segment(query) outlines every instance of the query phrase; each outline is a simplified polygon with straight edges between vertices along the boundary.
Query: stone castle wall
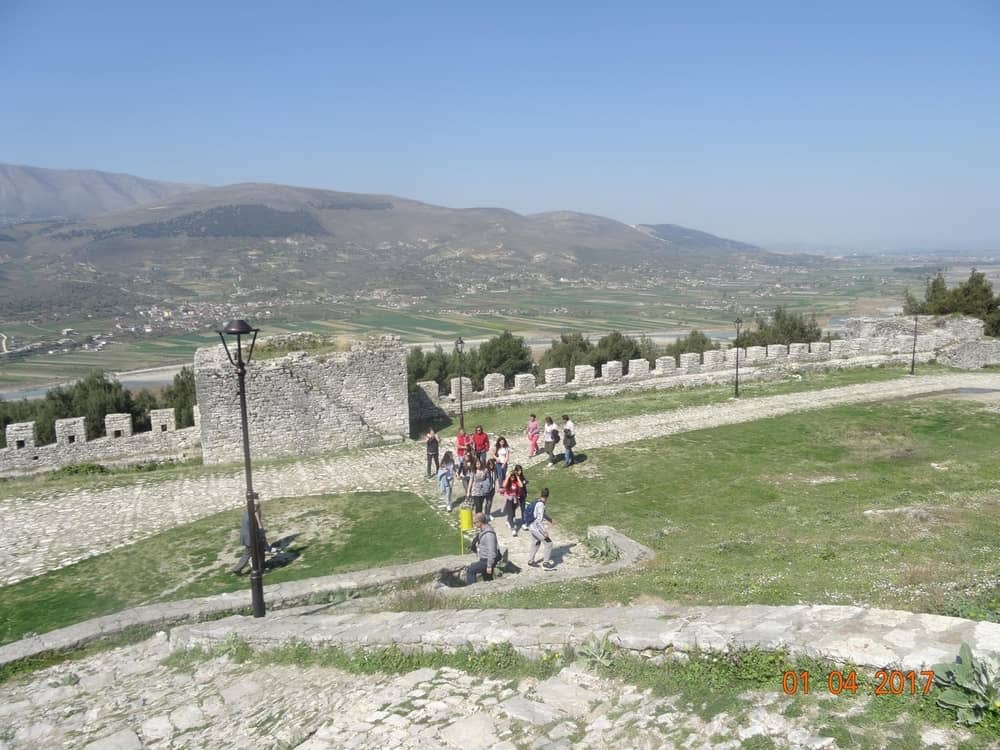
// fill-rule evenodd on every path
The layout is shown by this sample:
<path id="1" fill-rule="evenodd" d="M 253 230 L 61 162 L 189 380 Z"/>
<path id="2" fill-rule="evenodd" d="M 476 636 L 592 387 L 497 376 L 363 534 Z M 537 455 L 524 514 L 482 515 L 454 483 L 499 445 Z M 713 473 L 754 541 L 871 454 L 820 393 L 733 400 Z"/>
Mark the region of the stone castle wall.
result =
<path id="1" fill-rule="evenodd" d="M 458 414 L 458 378 L 452 379 L 450 396 L 441 396 L 435 382 L 420 383 L 413 397 L 407 396 L 406 349 L 397 338 L 387 337 L 356 343 L 349 352 L 318 355 L 294 352 L 277 359 L 253 359 L 248 369 L 247 389 L 251 447 L 255 458 L 305 455 L 399 440 L 409 435 L 410 422 Z M 467 410 L 516 402 L 558 399 L 569 393 L 608 395 L 622 391 L 731 382 L 738 356 L 742 379 L 779 378 L 797 370 L 851 367 L 909 362 L 913 345 L 913 318 L 848 320 L 843 340 L 721 350 L 656 359 L 654 368 L 645 359 L 605 363 L 600 377 L 590 365 L 577 366 L 572 372 L 556 368 L 545 371 L 543 383 L 530 374 L 515 375 L 513 388 L 506 388 L 502 374 L 487 374 L 482 391 L 473 391 L 471 379 L 463 378 L 463 400 Z M 107 437 L 87 441 L 82 416 L 55 421 L 56 444 L 38 446 L 34 422 L 7 425 L 7 448 L 0 449 L 0 477 L 29 474 L 87 462 L 115 465 L 193 458 L 201 452 L 207 464 L 242 460 L 241 430 L 235 372 L 220 346 L 198 350 L 194 361 L 198 403 L 195 428 L 176 430 L 172 409 L 151 411 L 152 432 L 134 433 L 130 415 L 108 415 L 105 421 Z M 922 316 L 917 319 L 917 361 L 936 359 L 951 366 L 973 369 L 1000 362 L 1000 340 L 984 338 L 981 320 Z"/>
<path id="2" fill-rule="evenodd" d="M 106 437 L 87 440 L 83 417 L 55 420 L 56 443 L 45 445 L 37 445 L 37 431 L 35 422 L 15 423 L 7 425 L 5 432 L 7 447 L 0 450 L 0 476 L 18 476 L 53 470 L 70 465 L 85 463 L 118 466 L 139 464 L 150 461 L 185 460 L 200 456 L 200 429 L 197 425 L 199 410 L 195 409 L 196 427 L 176 430 L 174 409 L 151 410 L 150 415 L 152 430 L 145 432 L 134 432 L 131 414 L 108 414 L 105 418 Z"/>
<path id="3" fill-rule="evenodd" d="M 406 366 L 407 350 L 395 336 L 355 343 L 350 351 L 316 355 L 296 351 L 276 359 L 253 359 L 247 369 L 247 393 L 250 445 L 254 458 L 270 458 L 307 455 L 404 439 L 410 434 Z M 198 350 L 195 357 L 195 383 L 201 415 L 201 438 L 204 461 L 208 464 L 242 461 L 241 427 L 236 374 L 221 345 Z"/>
<path id="4" fill-rule="evenodd" d="M 645 359 L 629 360 L 627 374 L 623 375 L 624 363 L 614 361 L 603 364 L 601 376 L 595 376 L 595 367 L 578 364 L 571 373 L 559 368 L 546 369 L 541 384 L 532 373 L 516 375 L 513 388 L 504 389 L 502 375 L 486 375 L 483 391 L 474 391 L 470 379 L 463 378 L 463 403 L 466 411 L 518 402 L 559 399 L 570 393 L 589 395 L 607 395 L 632 390 L 691 386 L 732 381 L 738 356 L 742 379 L 777 378 L 801 369 L 825 369 L 909 362 L 913 353 L 914 339 L 914 317 L 885 319 L 873 318 L 850 319 L 845 326 L 845 338 L 829 342 L 794 343 L 682 354 L 676 359 L 670 356 L 658 357 L 652 370 Z M 950 365 L 972 369 L 1000 361 L 1000 342 L 983 338 L 983 323 L 977 319 L 920 316 L 917 320 L 916 361 L 927 362 L 937 358 Z M 459 414 L 458 378 L 453 378 L 450 395 L 441 395 L 436 382 L 419 382 L 417 395 L 411 402 L 410 420 L 429 420 Z"/>

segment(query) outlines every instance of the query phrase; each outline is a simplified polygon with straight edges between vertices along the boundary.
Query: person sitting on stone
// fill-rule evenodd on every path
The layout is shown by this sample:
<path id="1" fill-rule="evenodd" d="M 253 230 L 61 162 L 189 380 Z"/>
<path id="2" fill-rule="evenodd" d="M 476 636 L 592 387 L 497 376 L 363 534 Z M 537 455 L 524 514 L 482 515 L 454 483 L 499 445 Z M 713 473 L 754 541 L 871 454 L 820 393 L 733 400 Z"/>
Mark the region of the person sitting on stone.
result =
<path id="1" fill-rule="evenodd" d="M 473 523 L 478 532 L 476 537 L 472 544 L 473 551 L 478 553 L 478 561 L 466 567 L 466 584 L 475 584 L 478 575 L 482 575 L 484 581 L 493 580 L 494 567 L 500 558 L 498 540 L 495 532 L 484 513 L 479 512 L 475 514 Z"/>

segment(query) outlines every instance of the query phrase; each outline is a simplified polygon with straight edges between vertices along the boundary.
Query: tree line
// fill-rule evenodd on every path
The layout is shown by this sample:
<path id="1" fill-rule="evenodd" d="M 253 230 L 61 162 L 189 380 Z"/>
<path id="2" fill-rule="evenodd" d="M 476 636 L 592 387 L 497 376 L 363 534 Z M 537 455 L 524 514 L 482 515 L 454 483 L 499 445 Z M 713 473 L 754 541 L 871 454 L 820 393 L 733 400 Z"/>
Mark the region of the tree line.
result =
<path id="1" fill-rule="evenodd" d="M 659 346 L 647 336 L 632 337 L 615 330 L 600 338 L 595 344 L 579 333 L 565 334 L 553 340 L 538 362 L 534 362 L 530 349 L 522 337 L 515 336 L 507 330 L 483 343 L 480 347 L 470 349 L 462 355 L 462 374 L 471 379 L 474 389 L 482 389 L 485 375 L 492 373 L 503 373 L 507 387 L 512 386 L 515 374 L 532 373 L 541 383 L 547 368 L 562 368 L 570 371 L 578 365 L 592 365 L 599 376 L 604 364 L 610 361 L 622 361 L 623 373 L 627 374 L 629 360 L 646 359 L 652 368 L 659 356 L 672 356 L 677 360 L 683 353 L 697 353 L 720 348 L 720 343 L 712 340 L 701 331 L 695 329 L 668 345 Z M 773 344 L 805 343 L 831 339 L 830 335 L 825 336 L 814 318 L 778 307 L 771 316 L 758 315 L 741 333 L 735 344 L 740 347 Z M 441 393 L 450 393 L 450 381 L 459 374 L 459 356 L 454 350 L 446 352 L 440 344 L 429 351 L 414 348 L 407 358 L 408 383 L 411 393 L 415 391 L 417 381 L 433 381 L 437 383 Z"/>
<path id="2" fill-rule="evenodd" d="M 127 413 L 132 415 L 134 428 L 137 432 L 150 430 L 149 410 L 161 408 L 174 408 L 177 428 L 193 427 L 193 408 L 196 402 L 193 369 L 185 366 L 175 376 L 172 383 L 158 395 L 146 389 L 134 393 L 103 373 L 96 372 L 71 385 L 50 389 L 43 399 L 14 401 L 0 401 L 0 447 L 6 447 L 5 432 L 8 424 L 35 421 L 38 445 L 55 443 L 54 423 L 56 419 L 84 416 L 87 440 L 104 436 L 104 419 L 107 414 Z"/>
<path id="3" fill-rule="evenodd" d="M 933 279 L 928 279 L 922 302 L 906 288 L 904 295 L 904 313 L 908 315 L 924 314 L 931 315 L 962 314 L 977 318 L 983 321 L 985 325 L 984 333 L 989 336 L 1000 336 L 1000 298 L 994 295 L 992 284 L 986 279 L 985 274 L 973 268 L 968 279 L 949 289 L 940 270 Z"/>

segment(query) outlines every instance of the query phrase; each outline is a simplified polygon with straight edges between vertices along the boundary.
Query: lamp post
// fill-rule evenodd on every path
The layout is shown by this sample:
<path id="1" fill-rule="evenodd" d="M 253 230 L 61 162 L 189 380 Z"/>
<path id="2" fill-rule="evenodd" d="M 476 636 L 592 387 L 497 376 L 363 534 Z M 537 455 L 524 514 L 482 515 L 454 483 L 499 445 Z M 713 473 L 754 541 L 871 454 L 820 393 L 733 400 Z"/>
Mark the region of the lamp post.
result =
<path id="1" fill-rule="evenodd" d="M 911 361 L 910 374 L 911 376 L 915 374 L 915 362 L 917 339 L 917 335 L 918 315 L 914 314 L 913 344 L 912 347 Z"/>
<path id="2" fill-rule="evenodd" d="M 736 346 L 736 365 L 735 388 L 735 398 L 739 398 L 739 365 L 740 359 L 739 355 L 740 353 L 739 342 L 740 332 L 742 324 L 742 319 L 738 317 L 735 321 L 736 335 L 736 339 L 734 343 Z"/>
<path id="3" fill-rule="evenodd" d="M 463 384 L 463 360 L 462 356 L 464 351 L 464 342 L 461 336 L 455 342 L 455 350 L 458 356 L 459 376 L 459 393 L 460 415 L 460 428 L 464 431 L 465 427 L 464 422 Z"/>
<path id="4" fill-rule="evenodd" d="M 240 405 L 243 453 L 246 489 L 246 505 L 249 522 L 252 566 L 250 577 L 253 617 L 261 617 L 265 615 L 262 575 L 264 564 L 264 553 L 255 510 L 255 503 L 259 496 L 253 491 L 248 429 L 247 408 L 245 384 L 246 376 L 246 366 L 250 361 L 259 329 L 251 327 L 244 319 L 230 321 L 222 330 L 217 330 L 229 360 L 236 370 Z M 243 357 L 243 337 L 252 335 L 245 361 Z M 227 336 L 235 336 L 236 345 L 234 357 L 227 344 Z"/>

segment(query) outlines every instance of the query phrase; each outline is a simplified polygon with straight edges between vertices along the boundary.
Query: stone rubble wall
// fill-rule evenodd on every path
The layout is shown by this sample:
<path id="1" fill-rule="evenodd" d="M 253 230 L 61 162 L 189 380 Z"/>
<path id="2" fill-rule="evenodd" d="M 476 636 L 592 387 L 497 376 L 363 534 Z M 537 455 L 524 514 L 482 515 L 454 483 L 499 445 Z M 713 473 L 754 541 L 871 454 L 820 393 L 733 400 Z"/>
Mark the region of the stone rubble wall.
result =
<path id="1" fill-rule="evenodd" d="M 107 466 L 121 466 L 138 464 L 150 461 L 173 461 L 186 460 L 199 457 L 201 437 L 198 427 L 176 430 L 173 409 L 151 411 L 152 431 L 134 433 L 131 414 L 108 414 L 105 419 L 107 437 L 87 440 L 83 417 L 60 419 L 55 421 L 56 443 L 38 446 L 35 422 L 16 423 L 8 425 L 5 432 L 8 447 L 0 450 L 0 477 L 24 476 L 82 463 L 96 463 Z"/>
<path id="2" fill-rule="evenodd" d="M 409 404 L 406 368 L 407 350 L 395 336 L 356 342 L 349 351 L 314 355 L 296 351 L 275 359 L 253 359 L 248 366 L 246 381 L 250 446 L 254 458 L 270 458 L 325 453 L 337 449 L 366 446 L 401 440 L 409 435 Z M 201 414 L 201 441 L 205 464 L 242 461 L 241 421 L 236 373 L 221 345 L 197 350 L 195 357 L 195 383 Z"/>
<path id="3" fill-rule="evenodd" d="M 732 379 L 738 357 L 742 379 L 774 379 L 801 370 L 872 366 L 882 364 L 910 362 L 914 344 L 914 317 L 889 318 L 853 318 L 845 324 L 845 338 L 831 342 L 815 342 L 762 346 L 681 354 L 678 359 L 668 356 L 658 357 L 651 371 L 647 360 L 630 360 L 626 375 L 622 362 L 612 361 L 603 364 L 600 377 L 591 365 L 576 365 L 571 374 L 561 368 L 546 368 L 542 384 L 531 374 L 515 375 L 514 388 L 497 390 L 500 375 L 487 375 L 492 387 L 474 391 L 468 378 L 464 379 L 463 404 L 467 411 L 523 401 L 543 401 L 561 398 L 570 392 L 585 395 L 609 395 L 624 391 L 671 387 L 683 387 L 722 382 Z M 916 360 L 921 363 L 934 360 L 965 369 L 975 369 L 990 364 L 1000 364 L 1000 341 L 983 338 L 983 322 L 973 318 L 921 316 L 917 319 Z M 453 379 L 451 395 L 440 395 L 436 382 L 417 382 L 417 394 L 411 402 L 410 419 L 414 421 L 458 415 L 457 379 Z"/>
<path id="4" fill-rule="evenodd" d="M 459 414 L 458 378 L 452 380 L 452 394 L 443 396 L 435 382 L 420 382 L 411 396 L 407 396 L 406 349 L 395 336 L 355 343 L 350 352 L 315 355 L 295 351 L 281 358 L 253 360 L 248 370 L 247 392 L 252 454 L 261 458 L 308 455 L 402 440 L 409 435 L 411 421 Z M 711 351 L 656 359 L 653 370 L 644 359 L 605 363 L 600 377 L 590 365 L 579 365 L 570 373 L 561 368 L 546 369 L 542 383 L 532 374 L 518 374 L 509 388 L 500 373 L 486 375 L 483 391 L 474 391 L 470 378 L 463 378 L 463 401 L 466 409 L 562 398 L 565 394 L 608 395 L 624 391 L 721 383 L 733 378 L 737 359 L 744 379 L 774 379 L 802 369 L 823 369 L 909 362 L 913 347 L 913 317 L 848 319 L 842 340 Z M 0 449 L 0 477 L 36 473 L 85 462 L 122 466 L 152 460 L 183 460 L 203 454 L 205 463 L 235 462 L 242 459 L 241 431 L 235 373 L 220 345 L 196 352 L 195 375 L 198 400 L 205 418 L 200 420 L 196 406 L 196 428 L 176 431 L 173 410 L 151 410 L 152 433 L 134 433 L 129 415 L 107 415 L 105 438 L 87 441 L 82 417 L 56 420 L 54 445 L 38 446 L 35 423 L 17 423 L 6 426 L 7 448 Z M 983 323 L 973 318 L 921 316 L 917 318 L 916 360 L 923 362 L 934 360 L 969 370 L 1000 363 L 1000 341 L 983 337 Z"/>

